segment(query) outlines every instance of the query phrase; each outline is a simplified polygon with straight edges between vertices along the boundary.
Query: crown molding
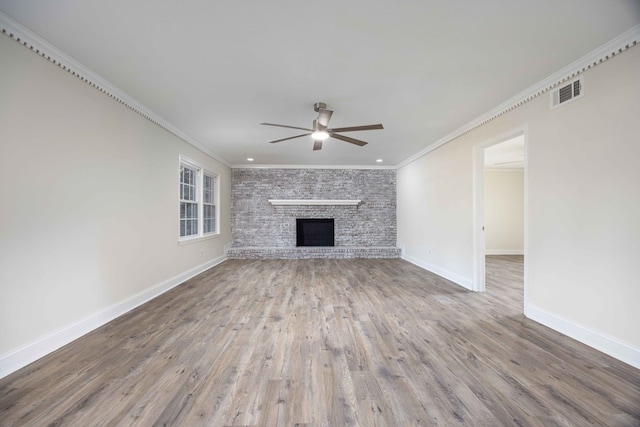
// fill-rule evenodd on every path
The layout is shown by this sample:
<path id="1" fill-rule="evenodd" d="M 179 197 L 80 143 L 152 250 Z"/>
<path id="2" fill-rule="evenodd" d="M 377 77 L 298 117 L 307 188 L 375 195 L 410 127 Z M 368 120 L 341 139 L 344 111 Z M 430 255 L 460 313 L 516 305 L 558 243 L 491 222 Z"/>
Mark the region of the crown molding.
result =
<path id="1" fill-rule="evenodd" d="M 395 166 L 401 168 L 445 144 L 503 115 L 545 93 L 563 83 L 633 47 L 640 43 L 640 24 L 638 24 L 603 45 L 532 86 L 509 99 L 491 110 L 462 126 Z"/>
<path id="2" fill-rule="evenodd" d="M 283 165 L 261 164 L 234 164 L 230 166 L 233 169 L 337 169 L 342 170 L 365 169 L 397 169 L 397 166 L 393 166 L 357 165 Z"/>
<path id="3" fill-rule="evenodd" d="M 2 33 L 77 78 L 133 111 L 139 115 L 229 167 L 229 163 L 214 153 L 205 146 L 192 138 L 150 109 L 130 96 L 102 77 L 63 52 L 4 13 L 0 10 L 0 29 Z"/>

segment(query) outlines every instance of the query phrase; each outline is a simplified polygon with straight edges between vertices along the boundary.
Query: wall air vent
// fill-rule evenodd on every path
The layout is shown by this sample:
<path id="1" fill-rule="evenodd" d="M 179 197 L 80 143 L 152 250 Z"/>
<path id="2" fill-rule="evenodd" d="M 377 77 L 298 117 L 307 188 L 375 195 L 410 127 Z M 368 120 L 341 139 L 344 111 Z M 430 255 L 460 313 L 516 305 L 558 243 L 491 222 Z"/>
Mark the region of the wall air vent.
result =
<path id="1" fill-rule="evenodd" d="M 559 88 L 552 91 L 551 94 L 551 110 L 583 96 L 584 92 L 583 77 L 581 76 L 566 84 L 562 84 Z"/>

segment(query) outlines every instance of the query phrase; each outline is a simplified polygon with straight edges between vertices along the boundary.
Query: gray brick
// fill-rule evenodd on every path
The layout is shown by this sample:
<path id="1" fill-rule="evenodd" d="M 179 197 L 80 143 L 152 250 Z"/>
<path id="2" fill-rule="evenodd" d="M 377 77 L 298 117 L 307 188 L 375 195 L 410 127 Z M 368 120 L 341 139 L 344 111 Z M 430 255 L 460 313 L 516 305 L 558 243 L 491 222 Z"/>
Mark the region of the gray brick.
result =
<path id="1" fill-rule="evenodd" d="M 238 168 L 232 170 L 232 206 L 231 219 L 233 248 L 295 248 L 296 218 L 335 218 L 335 247 L 395 247 L 397 230 L 396 225 L 396 171 L 388 169 L 361 170 L 357 169 L 272 169 Z M 358 206 L 271 206 L 268 199 L 359 199 L 363 202 Z"/>

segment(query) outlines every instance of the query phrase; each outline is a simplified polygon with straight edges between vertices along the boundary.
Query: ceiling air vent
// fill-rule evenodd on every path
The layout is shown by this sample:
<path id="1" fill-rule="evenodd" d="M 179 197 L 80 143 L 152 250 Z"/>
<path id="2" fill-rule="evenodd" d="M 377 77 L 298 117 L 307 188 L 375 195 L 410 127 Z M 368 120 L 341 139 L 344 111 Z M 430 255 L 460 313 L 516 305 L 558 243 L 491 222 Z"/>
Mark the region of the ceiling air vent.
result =
<path id="1" fill-rule="evenodd" d="M 552 109 L 560 106 L 578 98 L 582 96 L 584 91 L 583 84 L 583 80 L 582 76 L 566 84 L 551 92 L 551 107 Z"/>

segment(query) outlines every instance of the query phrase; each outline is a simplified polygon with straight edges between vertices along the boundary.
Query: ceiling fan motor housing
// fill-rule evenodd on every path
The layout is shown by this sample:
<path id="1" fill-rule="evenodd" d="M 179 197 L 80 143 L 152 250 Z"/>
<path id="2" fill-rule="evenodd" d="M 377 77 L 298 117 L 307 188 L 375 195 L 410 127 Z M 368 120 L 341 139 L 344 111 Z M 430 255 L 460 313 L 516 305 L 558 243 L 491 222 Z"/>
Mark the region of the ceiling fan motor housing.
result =
<path id="1" fill-rule="evenodd" d="M 328 128 L 327 127 L 320 124 L 317 119 L 314 119 L 313 121 L 313 125 L 312 127 L 314 131 L 318 131 L 319 130 L 324 131 Z"/>

